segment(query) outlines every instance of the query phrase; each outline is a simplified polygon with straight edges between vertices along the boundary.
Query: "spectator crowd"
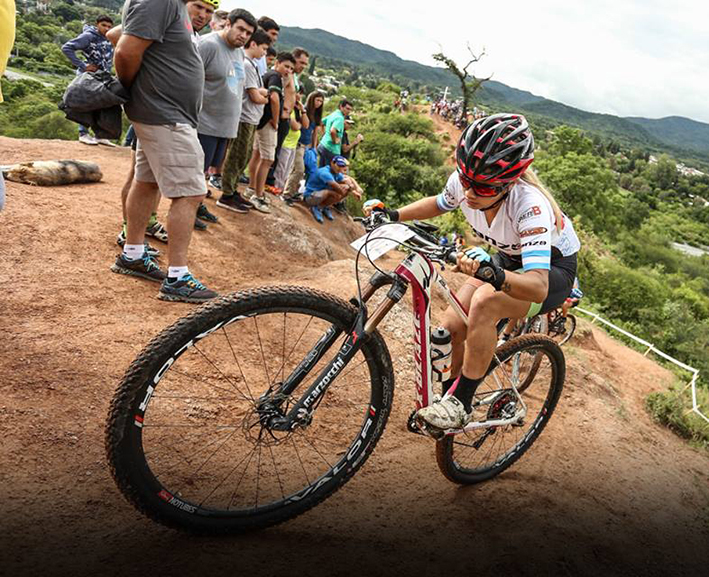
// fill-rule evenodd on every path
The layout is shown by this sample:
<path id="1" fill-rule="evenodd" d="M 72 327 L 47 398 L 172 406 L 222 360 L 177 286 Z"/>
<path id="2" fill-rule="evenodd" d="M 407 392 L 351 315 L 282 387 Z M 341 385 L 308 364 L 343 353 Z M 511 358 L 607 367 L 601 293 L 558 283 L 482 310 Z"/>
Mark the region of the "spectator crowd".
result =
<path id="1" fill-rule="evenodd" d="M 430 115 L 438 114 L 442 118 L 450 122 L 461 130 L 474 121 L 487 116 L 487 112 L 476 106 L 471 110 L 464 110 L 462 99 L 451 100 L 447 100 L 445 96 L 441 94 L 436 99 L 431 102 Z"/>
<path id="2" fill-rule="evenodd" d="M 302 201 L 318 223 L 335 219 L 331 209 L 344 211 L 344 200 L 350 194 L 361 200 L 362 188 L 349 174 L 349 161 L 364 138 L 360 134 L 350 139 L 355 124 L 352 103 L 342 98 L 333 114 L 324 116 L 325 95 L 317 90 L 306 95 L 300 77 L 311 59 L 307 50 L 298 47 L 289 52 L 275 50 L 281 27 L 267 15 L 257 19 L 245 9 L 219 10 L 220 0 L 126 0 L 121 25 L 116 27 L 109 16 L 100 16 L 62 49 L 81 75 L 112 71 L 131 96 L 123 108 L 131 124 L 125 143 L 133 148 L 131 167 L 122 190 L 123 226 L 116 240 L 122 249 L 111 270 L 160 283 L 158 298 L 170 301 L 203 302 L 218 295 L 189 273 L 188 254 L 193 229 L 203 230 L 220 219 L 205 206 L 204 199 L 215 193 L 217 208 L 242 214 L 269 213 L 274 202 L 289 206 Z M 88 145 L 113 145 L 112 141 L 92 136 L 86 126 L 79 126 L 79 141 Z M 146 236 L 167 243 L 167 270 L 157 264 L 158 250 L 146 241 Z M 166 227 L 157 220 L 157 208 L 162 196 L 170 201 Z"/>

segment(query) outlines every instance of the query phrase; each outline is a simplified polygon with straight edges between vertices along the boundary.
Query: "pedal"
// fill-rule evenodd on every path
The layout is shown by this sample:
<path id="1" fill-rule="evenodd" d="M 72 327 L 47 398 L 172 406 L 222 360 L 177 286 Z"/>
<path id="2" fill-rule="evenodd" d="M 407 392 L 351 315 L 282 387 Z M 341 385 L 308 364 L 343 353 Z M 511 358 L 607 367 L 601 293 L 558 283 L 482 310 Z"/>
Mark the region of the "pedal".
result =
<path id="1" fill-rule="evenodd" d="M 441 440 L 445 435 L 445 431 L 432 427 L 416 417 L 417 410 L 414 410 L 409 417 L 407 421 L 407 428 L 409 432 L 434 439 L 435 440 Z"/>

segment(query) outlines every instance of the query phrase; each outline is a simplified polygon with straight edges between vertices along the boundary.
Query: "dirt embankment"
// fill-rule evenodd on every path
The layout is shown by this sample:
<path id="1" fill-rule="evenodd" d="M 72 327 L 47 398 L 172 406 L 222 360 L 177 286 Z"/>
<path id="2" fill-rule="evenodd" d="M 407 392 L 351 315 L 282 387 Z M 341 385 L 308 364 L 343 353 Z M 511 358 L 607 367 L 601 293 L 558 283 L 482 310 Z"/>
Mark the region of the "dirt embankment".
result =
<path id="1" fill-rule="evenodd" d="M 157 526 L 134 511 L 116 490 L 105 464 L 102 429 L 111 395 L 125 368 L 152 336 L 192 307 L 156 300 L 156 285 L 110 273 L 120 219 L 119 196 L 130 152 L 56 141 L 19 141 L 0 137 L 0 164 L 39 159 L 75 158 L 99 162 L 105 174 L 102 184 L 43 188 L 8 183 L 8 206 L 0 216 L 1 335 L 0 346 L 0 502 L 0 565 L 6 575 L 100 574 L 173 574 L 221 573 L 259 575 L 443 574 L 452 570 L 478 574 L 645 575 L 695 575 L 705 573 L 709 555 L 709 459 L 651 421 L 643 409 L 644 396 L 670 383 L 673 376 L 650 360 L 620 345 L 594 327 L 584 339 L 572 341 L 566 350 L 568 380 L 557 411 L 537 443 L 511 470 L 485 485 L 463 488 L 448 483 L 437 470 L 431 443 L 404 430 L 414 397 L 408 310 L 402 307 L 383 329 L 396 364 L 396 396 L 388 428 L 374 455 L 353 480 L 327 502 L 294 521 L 254 535 L 225 539 L 192 538 Z M 193 237 L 191 265 L 197 276 L 221 292 L 276 282 L 310 285 L 348 298 L 354 293 L 353 260 L 346 243 L 360 232 L 339 215 L 336 222 L 319 226 L 303 209 L 279 207 L 272 215 L 227 214 L 206 201 L 222 221 Z M 446 272 L 454 286 L 461 280 Z"/>

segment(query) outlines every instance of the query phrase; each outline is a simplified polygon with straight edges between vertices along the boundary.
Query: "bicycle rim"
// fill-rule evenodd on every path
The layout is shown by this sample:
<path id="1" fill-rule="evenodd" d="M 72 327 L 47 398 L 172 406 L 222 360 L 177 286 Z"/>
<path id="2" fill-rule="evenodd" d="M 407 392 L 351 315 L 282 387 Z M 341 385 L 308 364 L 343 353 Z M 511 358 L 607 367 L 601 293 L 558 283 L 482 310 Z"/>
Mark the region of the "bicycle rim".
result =
<path id="1" fill-rule="evenodd" d="M 526 415 L 519 424 L 514 424 L 476 429 L 445 438 L 437 443 L 436 450 L 438 465 L 444 475 L 451 481 L 463 484 L 477 483 L 492 478 L 513 464 L 532 444 L 544 428 L 556 405 L 562 389 L 565 376 L 565 366 L 563 354 L 557 345 L 546 336 L 536 335 L 526 335 L 513 340 L 496 350 L 496 356 L 486 377 L 476 392 L 475 402 L 479 403 L 475 412 L 475 421 L 497 419 L 519 413 L 523 408 L 514 391 L 516 387 L 526 407 Z M 521 354 L 539 362 L 532 380 L 514 367 Z M 518 388 L 527 381 L 523 391 Z"/>
<path id="2" fill-rule="evenodd" d="M 354 318 L 354 308 L 336 298 L 305 289 L 275 288 L 232 295 L 173 326 L 156 338 L 137 361 L 137 376 L 129 370 L 116 395 L 107 432 L 110 459 L 118 485 L 134 505 L 154 519 L 168 525 L 201 532 L 240 531 L 274 524 L 303 512 L 339 488 L 367 458 L 383 430 L 390 408 L 393 377 L 385 346 L 378 335 L 361 350 L 339 374 L 317 406 L 308 425 L 286 432 L 275 432 L 265 425 L 257 408 L 258 398 L 287 377 L 313 348 L 316 342 L 333 326 L 347 333 Z M 307 389 L 341 345 L 342 336 L 308 374 L 290 398 L 283 400 L 284 412 Z"/>

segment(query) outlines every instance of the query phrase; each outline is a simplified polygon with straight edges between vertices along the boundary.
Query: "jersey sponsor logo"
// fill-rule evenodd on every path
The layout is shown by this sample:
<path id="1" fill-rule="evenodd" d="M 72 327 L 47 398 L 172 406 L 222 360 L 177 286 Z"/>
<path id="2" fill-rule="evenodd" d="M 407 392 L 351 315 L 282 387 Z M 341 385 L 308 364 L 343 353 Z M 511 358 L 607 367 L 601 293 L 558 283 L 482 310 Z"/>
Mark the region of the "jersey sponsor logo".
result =
<path id="1" fill-rule="evenodd" d="M 543 234 L 547 232 L 547 228 L 543 227 L 536 227 L 521 232 L 519 233 L 521 238 Z"/>
<path id="2" fill-rule="evenodd" d="M 521 249 L 532 246 L 543 246 L 547 245 L 547 241 L 543 240 L 536 240 L 534 241 L 528 241 L 519 245 Z"/>
<path id="3" fill-rule="evenodd" d="M 518 223 L 533 217 L 541 215 L 542 212 L 539 206 L 533 206 L 527 211 L 521 215 L 518 219 Z"/>
<path id="4" fill-rule="evenodd" d="M 514 251 L 519 251 L 525 247 L 534 246 L 542 246 L 547 245 L 547 240 L 542 240 L 528 241 L 524 243 L 514 243 L 510 244 L 502 242 L 499 242 L 474 228 L 473 229 L 475 234 L 489 244 L 504 252 L 507 250 Z"/>

